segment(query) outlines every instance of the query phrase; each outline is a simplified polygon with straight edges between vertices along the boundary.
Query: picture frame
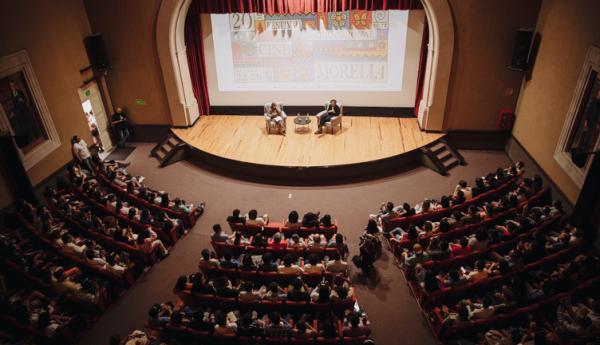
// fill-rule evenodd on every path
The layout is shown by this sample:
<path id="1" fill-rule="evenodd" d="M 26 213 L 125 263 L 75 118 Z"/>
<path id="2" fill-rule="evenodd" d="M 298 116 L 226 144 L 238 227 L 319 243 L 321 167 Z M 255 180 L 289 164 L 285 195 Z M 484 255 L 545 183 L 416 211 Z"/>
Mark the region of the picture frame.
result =
<path id="1" fill-rule="evenodd" d="M 55 150 L 61 146 L 61 142 L 30 60 L 26 51 L 22 50 L 0 58 L 0 131 L 10 132 L 26 170 L 30 169 Z"/>
<path id="2" fill-rule="evenodd" d="M 563 127 L 554 155 L 555 160 L 577 185 L 581 189 L 591 165 L 593 153 L 600 149 L 600 54 L 600 48 L 593 46 L 589 46 L 587 53 Z"/>

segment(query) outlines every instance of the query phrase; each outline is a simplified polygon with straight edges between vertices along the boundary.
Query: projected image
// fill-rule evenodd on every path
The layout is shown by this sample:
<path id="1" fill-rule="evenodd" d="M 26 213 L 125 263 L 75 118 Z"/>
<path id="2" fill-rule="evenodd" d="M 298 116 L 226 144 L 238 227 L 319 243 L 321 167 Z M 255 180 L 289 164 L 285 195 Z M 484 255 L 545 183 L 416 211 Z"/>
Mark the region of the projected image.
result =
<path id="1" fill-rule="evenodd" d="M 265 90 L 353 90 L 398 91 L 402 90 L 402 78 L 408 11 L 346 11 L 340 12 L 299 14 L 295 15 L 268 15 L 252 13 L 213 14 L 211 18 L 213 34 L 218 85 L 220 91 Z"/>

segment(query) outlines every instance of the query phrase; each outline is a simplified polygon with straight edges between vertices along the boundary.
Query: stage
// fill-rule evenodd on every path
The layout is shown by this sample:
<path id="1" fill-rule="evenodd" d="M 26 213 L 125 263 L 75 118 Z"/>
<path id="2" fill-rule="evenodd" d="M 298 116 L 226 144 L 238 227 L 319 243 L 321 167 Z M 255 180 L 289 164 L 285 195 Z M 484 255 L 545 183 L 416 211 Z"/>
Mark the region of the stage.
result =
<path id="1" fill-rule="evenodd" d="M 308 180 L 330 178 L 349 178 L 382 171 L 418 163 L 418 149 L 444 136 L 440 133 L 427 133 L 419 129 L 416 118 L 357 116 L 343 116 L 342 129 L 333 134 L 314 134 L 316 127 L 316 119 L 313 115 L 308 129 L 295 131 L 294 116 L 287 116 L 287 135 L 267 134 L 264 116 L 211 115 L 201 117 L 193 127 L 182 129 L 172 128 L 173 133 L 193 150 L 189 153 L 205 163 L 212 164 L 222 168 L 258 177 L 298 180 Z"/>

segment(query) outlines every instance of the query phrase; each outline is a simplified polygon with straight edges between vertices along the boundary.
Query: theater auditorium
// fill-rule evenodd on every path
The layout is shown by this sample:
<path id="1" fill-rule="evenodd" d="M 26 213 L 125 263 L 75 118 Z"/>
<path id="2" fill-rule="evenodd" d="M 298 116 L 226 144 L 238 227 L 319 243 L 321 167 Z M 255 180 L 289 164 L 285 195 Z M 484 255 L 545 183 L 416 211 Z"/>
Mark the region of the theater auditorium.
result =
<path id="1" fill-rule="evenodd" d="M 598 0 L 18 0 L 0 0 L 0 344 L 165 345 L 209 344 L 336 345 L 454 344 L 493 345 L 600 344 L 600 29 Z"/>

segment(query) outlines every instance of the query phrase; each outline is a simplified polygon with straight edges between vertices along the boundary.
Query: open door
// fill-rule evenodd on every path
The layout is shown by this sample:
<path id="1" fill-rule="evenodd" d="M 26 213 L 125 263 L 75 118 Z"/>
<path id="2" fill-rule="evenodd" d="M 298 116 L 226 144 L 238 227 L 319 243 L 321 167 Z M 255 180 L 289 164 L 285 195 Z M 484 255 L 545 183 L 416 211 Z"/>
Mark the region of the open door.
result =
<path id="1" fill-rule="evenodd" d="M 78 89 L 78 91 L 82 104 L 84 116 L 86 116 L 87 121 L 97 146 L 102 147 L 107 152 L 111 150 L 113 146 L 110 134 L 110 127 L 108 117 L 106 113 L 101 94 L 97 82 L 93 81 Z M 97 127 L 97 133 L 94 133 L 94 127 Z"/>

